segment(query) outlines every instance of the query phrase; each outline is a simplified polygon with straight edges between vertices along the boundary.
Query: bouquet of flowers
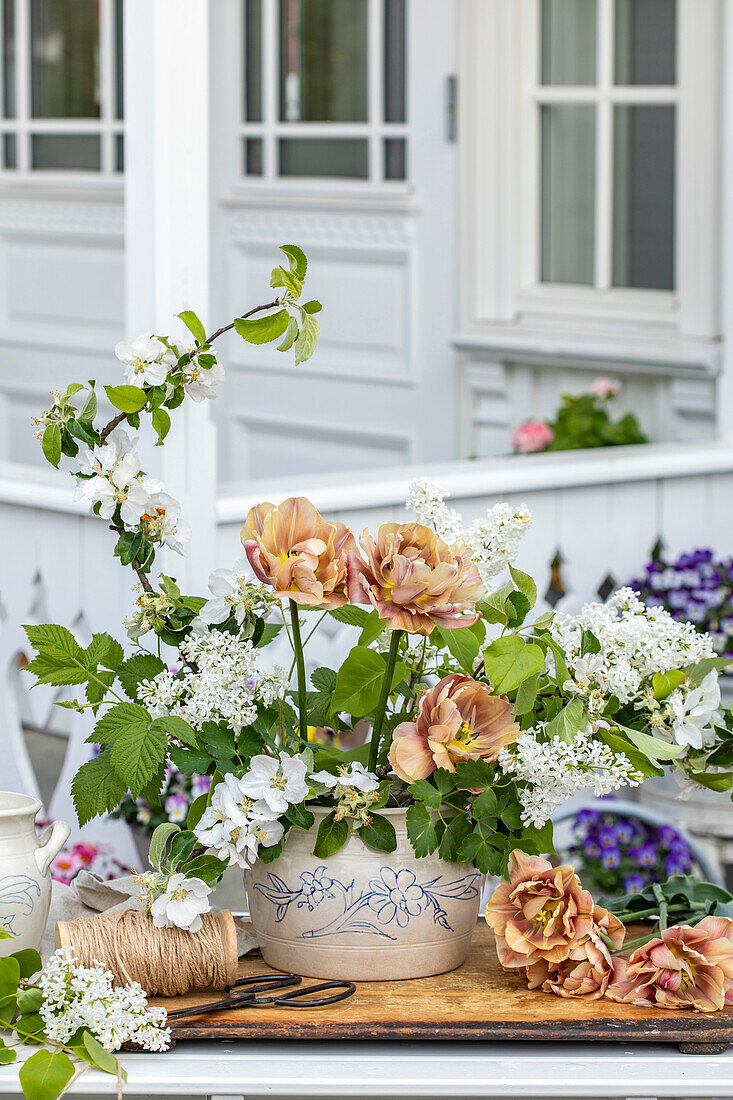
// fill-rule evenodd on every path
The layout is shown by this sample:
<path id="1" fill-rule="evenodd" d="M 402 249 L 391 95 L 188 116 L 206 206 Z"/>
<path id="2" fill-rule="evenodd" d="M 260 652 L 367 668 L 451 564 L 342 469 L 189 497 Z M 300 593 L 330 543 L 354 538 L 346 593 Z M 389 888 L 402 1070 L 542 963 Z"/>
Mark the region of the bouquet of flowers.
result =
<path id="1" fill-rule="evenodd" d="M 669 825 L 655 825 L 614 813 L 606 813 L 592 809 L 581 809 L 573 822 L 574 841 L 571 850 L 576 867 L 580 867 L 585 881 L 592 888 L 598 887 L 609 895 L 640 893 L 649 883 L 658 883 L 673 875 L 687 875 L 693 868 L 693 859 L 689 846 L 679 831 Z"/>
<path id="2" fill-rule="evenodd" d="M 610 403 L 617 397 L 622 385 L 616 380 L 600 377 L 592 383 L 589 393 L 581 394 L 563 393 L 560 407 L 552 421 L 529 420 L 517 427 L 512 435 L 512 449 L 518 453 L 528 453 L 647 443 L 648 439 L 643 433 L 634 413 L 627 413 L 614 421 L 609 414 Z"/>
<path id="3" fill-rule="evenodd" d="M 681 554 L 671 563 L 663 559 L 660 549 L 656 548 L 641 577 L 632 581 L 630 585 L 648 605 L 664 607 L 677 621 L 691 621 L 699 632 L 709 634 L 717 652 L 724 656 L 733 658 L 733 558 L 717 560 L 710 548 L 700 548 Z"/>
<path id="4" fill-rule="evenodd" d="M 313 852 L 322 860 L 339 850 L 354 832 L 373 850 L 395 851 L 395 829 L 383 806 L 405 807 L 408 836 L 416 855 L 473 864 L 480 871 L 502 875 L 515 848 L 536 854 L 552 850 L 551 814 L 565 799 L 588 787 L 600 796 L 673 767 L 683 782 L 730 788 L 731 776 L 719 763 L 733 745 L 733 733 L 719 717 L 718 671 L 724 666 L 709 637 L 624 588 L 605 605 L 589 604 L 577 615 L 536 614 L 536 583 L 513 564 L 530 513 L 503 503 L 468 525 L 445 502 L 446 493 L 423 479 L 413 484 L 407 504 L 415 519 L 385 523 L 356 537 L 343 523 L 328 521 L 303 497 L 258 504 L 242 519 L 243 562 L 211 573 L 208 595 L 182 593 L 172 576 L 152 574 L 157 550 L 164 545 L 180 553 L 189 533 L 177 502 L 143 470 L 134 433 L 149 422 L 162 444 L 180 402 L 209 400 L 223 377 L 213 345 L 230 328 L 255 345 L 276 340 L 300 362 L 313 353 L 318 335 L 318 302 L 301 300 L 307 264 L 298 246 L 282 246 L 287 263 L 272 271 L 277 297 L 210 335 L 191 311 L 180 314 L 187 338 L 148 334 L 116 348 L 126 370 L 124 385 L 105 387 L 116 414 L 99 426 L 94 384 L 73 383 L 40 419 L 42 450 L 54 466 L 65 456 L 73 460 L 79 492 L 116 535 L 115 555 L 138 576 L 137 608 L 128 629 L 128 651 L 109 634 L 95 634 L 86 647 L 60 624 L 26 627 L 35 656 L 29 667 L 38 682 L 79 686 L 84 695 L 61 705 L 92 711 L 98 720 L 90 739 L 102 747 L 77 773 L 72 790 L 80 822 L 116 809 L 126 797 L 167 815 L 172 770 L 208 785 L 189 806 L 185 830 L 170 820 L 161 827 L 172 848 L 153 892 L 174 899 L 178 918 L 191 927 L 226 866 L 276 861 L 291 830 L 313 830 Z M 338 668 L 318 667 L 308 680 L 303 650 L 327 615 L 352 628 L 354 645 Z M 293 652 L 290 669 L 268 661 L 267 646 L 283 631 Z M 372 729 L 366 745 L 339 748 L 359 722 Z M 309 740 L 309 728 L 331 728 L 340 741 Z M 313 807 L 327 811 L 315 830 Z"/>

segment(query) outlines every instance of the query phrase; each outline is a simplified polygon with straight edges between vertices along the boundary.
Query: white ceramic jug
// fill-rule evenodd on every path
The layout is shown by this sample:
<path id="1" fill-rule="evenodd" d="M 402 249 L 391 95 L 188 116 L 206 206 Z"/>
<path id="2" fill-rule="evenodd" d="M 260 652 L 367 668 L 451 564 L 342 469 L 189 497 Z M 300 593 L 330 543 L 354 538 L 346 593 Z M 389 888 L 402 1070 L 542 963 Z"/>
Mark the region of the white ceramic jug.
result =
<path id="1" fill-rule="evenodd" d="M 10 933 L 11 938 L 0 938 L 0 956 L 6 956 L 23 948 L 39 948 L 50 908 L 52 882 L 49 870 L 52 862 L 70 835 L 70 825 L 58 820 L 38 839 L 34 825 L 35 816 L 41 809 L 41 803 L 35 798 L 19 793 L 0 791 L 0 928 Z"/>

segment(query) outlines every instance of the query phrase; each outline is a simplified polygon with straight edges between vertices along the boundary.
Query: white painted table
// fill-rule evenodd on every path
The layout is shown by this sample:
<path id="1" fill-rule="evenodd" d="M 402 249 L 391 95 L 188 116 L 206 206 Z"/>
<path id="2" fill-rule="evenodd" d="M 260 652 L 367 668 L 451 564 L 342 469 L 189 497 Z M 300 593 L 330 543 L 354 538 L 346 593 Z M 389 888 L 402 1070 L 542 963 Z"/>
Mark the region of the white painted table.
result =
<path id="1" fill-rule="evenodd" d="M 240 1097 L 248 1099 L 288 1097 L 343 1099 L 352 1098 L 512 1098 L 668 1098 L 733 1098 L 733 1050 L 717 1056 L 681 1056 L 673 1046 L 650 1044 L 435 1043 L 375 1042 L 350 1043 L 274 1042 L 180 1042 L 175 1049 L 163 1055 L 124 1055 L 123 1060 L 129 1079 L 124 1091 L 126 1097 L 163 1096 L 171 1100 L 181 1097 Z M 70 1095 L 116 1096 L 117 1080 L 91 1070 L 76 1083 Z M 0 1067 L 0 1095 L 20 1096 L 16 1065 Z"/>

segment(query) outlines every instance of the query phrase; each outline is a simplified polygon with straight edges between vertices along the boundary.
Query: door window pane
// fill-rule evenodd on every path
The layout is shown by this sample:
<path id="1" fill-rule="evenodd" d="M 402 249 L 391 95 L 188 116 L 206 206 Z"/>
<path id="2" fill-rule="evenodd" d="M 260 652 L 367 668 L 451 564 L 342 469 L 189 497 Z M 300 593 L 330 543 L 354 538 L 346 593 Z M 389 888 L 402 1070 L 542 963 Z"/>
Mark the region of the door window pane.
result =
<path id="1" fill-rule="evenodd" d="M 245 42 L 245 61 L 244 84 L 245 104 L 244 117 L 246 121 L 257 122 L 262 121 L 262 0 L 245 0 L 244 26 Z"/>
<path id="2" fill-rule="evenodd" d="M 406 74 L 405 70 L 406 46 L 405 0 L 385 0 L 384 15 L 385 57 L 384 90 L 385 112 L 385 122 L 404 122 L 406 115 Z"/>
<path id="3" fill-rule="evenodd" d="M 594 284 L 595 107 L 585 104 L 543 105 L 541 112 L 541 277 L 544 282 L 580 284 Z"/>
<path id="4" fill-rule="evenodd" d="M 3 113 L 6 118 L 15 118 L 15 33 L 14 0 L 3 0 L 3 17 L 2 22 L 3 44 Z"/>
<path id="5" fill-rule="evenodd" d="M 42 170 L 100 170 L 100 138 L 95 135 L 43 134 L 33 135 L 31 148 L 32 168 Z"/>
<path id="6" fill-rule="evenodd" d="M 279 172 L 284 176 L 339 177 L 366 178 L 368 159 L 367 141 L 359 139 L 298 139 L 292 138 L 279 141 Z"/>
<path id="7" fill-rule="evenodd" d="M 280 121 L 305 122 L 340 122 L 367 121 L 367 0 L 280 0 Z"/>
<path id="8" fill-rule="evenodd" d="M 384 147 L 385 161 L 385 178 L 395 180 L 404 180 L 406 177 L 406 144 L 404 139 L 398 138 L 385 139 Z"/>
<path id="9" fill-rule="evenodd" d="M 114 14 L 115 18 L 115 117 L 120 120 L 124 118 L 124 75 L 123 0 L 115 0 Z"/>
<path id="10" fill-rule="evenodd" d="M 674 289 L 675 131 L 675 108 L 671 106 L 616 106 L 614 113 L 614 173 L 613 282 L 616 286 L 669 290 Z"/>
<path id="11" fill-rule="evenodd" d="M 250 175 L 261 176 L 263 173 L 263 159 L 262 138 L 249 138 L 244 140 L 244 175 Z"/>
<path id="12" fill-rule="evenodd" d="M 99 35 L 98 8 L 96 0 L 31 0 L 31 21 L 32 113 L 34 117 L 53 118 L 88 118 L 99 117 Z"/>
<path id="13" fill-rule="evenodd" d="M 596 0 L 542 0 L 541 57 L 542 83 L 548 85 L 593 85 L 596 80 Z"/>
<path id="14" fill-rule="evenodd" d="M 676 81 L 676 0 L 616 0 L 615 13 L 615 83 L 622 85 L 673 85 Z"/>
<path id="15" fill-rule="evenodd" d="M 4 166 L 8 169 L 15 169 L 17 165 L 16 138 L 15 134 L 7 134 L 3 136 L 3 144 Z"/>

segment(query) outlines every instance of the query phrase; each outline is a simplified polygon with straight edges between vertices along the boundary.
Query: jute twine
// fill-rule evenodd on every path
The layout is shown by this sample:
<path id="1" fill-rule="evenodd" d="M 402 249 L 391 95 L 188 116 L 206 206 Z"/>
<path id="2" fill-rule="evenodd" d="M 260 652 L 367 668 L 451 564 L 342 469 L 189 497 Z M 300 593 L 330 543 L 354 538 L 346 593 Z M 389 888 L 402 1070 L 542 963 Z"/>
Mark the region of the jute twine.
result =
<path id="1" fill-rule="evenodd" d="M 120 985 L 136 980 L 149 995 L 173 996 L 186 993 L 189 989 L 222 988 L 236 981 L 238 966 L 236 931 L 231 913 L 227 911 L 203 914 L 200 932 L 193 933 L 173 927 L 157 929 L 149 916 L 141 910 L 129 909 L 56 924 L 56 948 L 69 945 L 81 964 L 87 966 L 97 961 L 111 971 Z"/>

